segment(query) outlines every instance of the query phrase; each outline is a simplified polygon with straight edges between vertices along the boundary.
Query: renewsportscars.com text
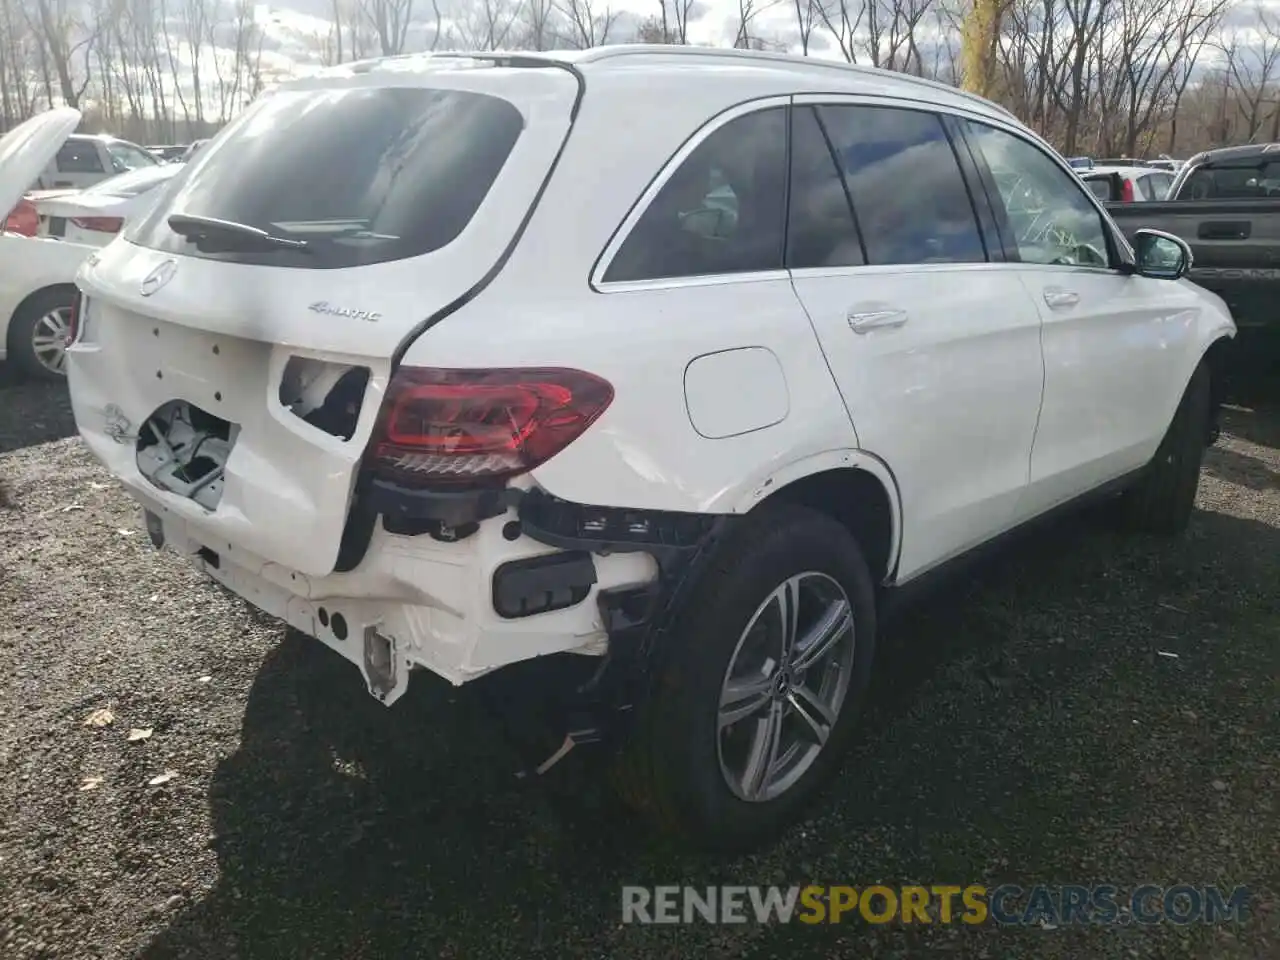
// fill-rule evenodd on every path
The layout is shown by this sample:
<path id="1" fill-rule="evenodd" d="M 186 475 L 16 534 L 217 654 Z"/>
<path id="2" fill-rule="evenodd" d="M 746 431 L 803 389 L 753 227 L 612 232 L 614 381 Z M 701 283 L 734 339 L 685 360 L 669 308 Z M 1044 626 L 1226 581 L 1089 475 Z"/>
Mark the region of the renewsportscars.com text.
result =
<path id="1" fill-rule="evenodd" d="M 1175 885 L 1171 886 L 1141 885 L 1125 891 L 1114 885 L 1021 886 L 1008 883 L 992 887 L 972 884 L 892 887 L 880 885 L 857 887 L 851 885 L 682 887 L 678 886 L 627 886 L 622 889 L 622 918 L 624 923 L 799 923 L 814 924 L 850 922 L 920 924 L 987 924 L 1052 927 L 1086 924 L 1237 923 L 1246 919 L 1250 893 L 1244 886 L 1227 890 L 1212 886 Z"/>

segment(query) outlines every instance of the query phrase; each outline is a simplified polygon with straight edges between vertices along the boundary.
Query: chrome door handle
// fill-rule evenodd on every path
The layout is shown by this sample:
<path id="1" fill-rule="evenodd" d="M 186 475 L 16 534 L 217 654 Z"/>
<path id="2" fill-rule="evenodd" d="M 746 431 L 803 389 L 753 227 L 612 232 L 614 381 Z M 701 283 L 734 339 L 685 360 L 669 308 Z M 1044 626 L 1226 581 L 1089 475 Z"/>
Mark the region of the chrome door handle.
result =
<path id="1" fill-rule="evenodd" d="M 1076 306 L 1079 302 L 1079 294 L 1056 287 L 1051 287 L 1044 290 L 1044 298 L 1047 305 L 1054 310 Z"/>
<path id="2" fill-rule="evenodd" d="M 908 321 L 908 314 L 902 310 L 883 310 L 868 312 L 850 312 L 847 317 L 850 328 L 856 333 L 863 334 L 870 330 L 880 328 L 894 328 L 903 326 Z"/>

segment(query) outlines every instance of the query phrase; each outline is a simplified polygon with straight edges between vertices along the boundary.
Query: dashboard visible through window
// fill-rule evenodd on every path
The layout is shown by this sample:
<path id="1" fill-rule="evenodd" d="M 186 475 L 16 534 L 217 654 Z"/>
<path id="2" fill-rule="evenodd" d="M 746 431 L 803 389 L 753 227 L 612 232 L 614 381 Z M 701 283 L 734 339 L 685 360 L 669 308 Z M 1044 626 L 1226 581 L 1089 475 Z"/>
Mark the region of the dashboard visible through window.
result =
<path id="1" fill-rule="evenodd" d="M 1035 264 L 1106 267 L 1110 265 L 1110 248 L 1102 217 L 1086 194 L 1084 184 L 1064 170 L 1046 154 L 1026 140 L 985 124 L 965 120 L 972 141 L 988 165 L 1004 205 L 1008 223 L 1022 261 Z"/>

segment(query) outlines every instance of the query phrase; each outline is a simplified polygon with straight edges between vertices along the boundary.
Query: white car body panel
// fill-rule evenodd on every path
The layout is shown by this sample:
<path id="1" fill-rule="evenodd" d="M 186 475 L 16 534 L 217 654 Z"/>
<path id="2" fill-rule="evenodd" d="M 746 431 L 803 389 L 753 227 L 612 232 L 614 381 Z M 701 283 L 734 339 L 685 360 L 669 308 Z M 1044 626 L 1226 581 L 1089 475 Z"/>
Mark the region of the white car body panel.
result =
<path id="1" fill-rule="evenodd" d="M 364 68 L 342 67 L 297 83 L 298 88 L 416 84 L 499 93 L 515 102 L 529 121 L 506 166 L 469 225 L 452 244 L 424 256 L 350 269 L 293 269 L 240 265 L 114 243 L 92 256 L 78 276 L 87 301 L 83 338 L 69 349 L 72 404 L 84 442 L 162 524 L 164 540 L 242 596 L 317 638 L 367 671 L 360 638 L 373 629 L 393 638 L 396 663 L 423 666 L 458 684 L 515 661 L 562 651 L 602 653 L 608 639 L 593 597 L 603 588 L 652 580 L 656 565 L 645 553 L 598 555 L 592 598 L 569 608 L 508 621 L 494 614 L 490 578 L 502 562 L 554 551 L 524 535 L 501 534 L 514 511 L 482 522 L 473 536 L 451 543 L 375 530 L 364 560 L 348 573 L 332 573 L 362 457 L 396 360 L 411 368 L 572 367 L 605 378 L 615 389 L 611 406 L 578 439 L 513 484 L 588 506 L 706 514 L 744 513 L 789 484 L 824 471 L 855 468 L 874 477 L 886 493 L 892 522 L 887 580 L 901 583 L 1149 454 L 1203 350 L 1232 329 L 1224 308 L 1180 284 L 1113 276 L 1102 294 L 1084 289 L 1078 313 L 1043 317 L 1037 297 L 1045 279 L 1023 265 L 993 264 L 803 271 L 626 283 L 601 283 L 599 272 L 659 185 L 654 175 L 679 163 L 712 118 L 817 92 L 894 99 L 1009 125 L 1007 113 L 942 86 L 879 72 L 753 54 L 649 50 L 642 53 L 565 53 L 588 81 L 568 138 L 576 86 L 568 71 L 521 68 L 439 70 L 414 56 Z M 132 436 L 154 411 L 177 396 L 239 425 L 220 504 L 212 511 L 151 484 L 138 469 Z M 370 382 L 353 438 L 345 441 L 306 425 L 279 402 L 276 386 L 291 355 L 369 367 Z M 869 303 L 905 311 L 910 322 L 860 336 L 847 319 Z M 230 133 L 212 140 L 181 176 L 192 178 L 236 142 Z M 414 339 L 429 317 L 451 303 L 456 307 Z M 1141 373 L 1132 366 L 1155 353 L 1162 359 Z M 386 703 L 403 694 L 402 670 Z M 554 174 L 537 191 L 564 142 Z M 181 212 L 184 180 L 171 207 Z"/>
<path id="2" fill-rule="evenodd" d="M 76 244 L 4 234 L 0 236 L 0 361 L 6 358 L 10 322 L 25 300 L 42 290 L 55 286 L 68 286 L 74 283 L 77 271 L 92 248 Z"/>
<path id="3" fill-rule="evenodd" d="M 912 267 L 862 267 L 829 271 L 795 271 L 796 291 L 808 311 L 853 420 L 861 447 L 891 465 L 899 481 L 905 527 L 898 574 L 901 579 L 957 555 L 1011 526 L 1028 477 L 1028 454 L 1035 434 L 1043 377 L 1040 320 L 1014 275 L 1002 265 L 937 264 Z M 850 317 L 878 313 L 899 314 L 903 324 L 854 333 Z M 921 430 L 926 423 L 930 441 L 921 443 Z M 992 302 L 1007 309 L 991 310 Z"/>
<path id="4" fill-rule="evenodd" d="M 1015 268 L 1042 317 L 1046 382 L 1023 513 L 1033 515 L 1139 468 L 1152 458 L 1181 396 L 1186 381 L 1208 343 L 1227 332 L 1228 325 L 1214 307 L 1215 296 L 1186 281 L 1172 282 L 1085 268 L 1039 267 L 1027 264 Z M 1078 295 L 1079 303 L 1069 307 L 1050 307 L 1044 295 L 1046 288 Z"/>
<path id="5" fill-rule="evenodd" d="M 0 138 L 0 209 L 7 213 L 13 209 L 79 122 L 81 114 L 74 108 L 60 107 L 35 116 L 19 125 Z"/>
<path id="6" fill-rule="evenodd" d="M 8 356 L 10 324 L 14 315 L 30 296 L 50 286 L 71 284 L 87 250 L 9 234 L 0 234 L 0 361 Z M 10 131 L 0 142 L 0 209 L 10 210 L 17 205 L 25 190 L 79 122 L 80 111 L 70 108 L 57 108 L 32 118 Z"/>
<path id="7" fill-rule="evenodd" d="M 157 198 L 149 192 L 133 197 L 124 197 L 81 192 L 34 203 L 40 217 L 61 217 L 67 220 L 63 236 L 59 238 L 62 242 L 91 248 L 104 247 L 117 237 L 117 233 L 88 229 L 75 223 L 74 219 L 95 218 L 116 218 L 127 220 L 148 208 Z M 42 224 L 41 236 L 45 232 Z"/>

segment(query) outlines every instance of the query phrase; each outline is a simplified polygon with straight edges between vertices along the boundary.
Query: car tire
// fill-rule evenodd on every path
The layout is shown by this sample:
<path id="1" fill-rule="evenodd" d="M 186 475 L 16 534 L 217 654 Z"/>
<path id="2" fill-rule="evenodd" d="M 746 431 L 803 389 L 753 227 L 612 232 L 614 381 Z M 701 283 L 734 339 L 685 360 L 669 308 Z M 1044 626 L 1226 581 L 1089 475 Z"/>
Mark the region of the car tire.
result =
<path id="1" fill-rule="evenodd" d="M 850 738 L 870 677 L 876 640 L 875 590 L 862 550 L 847 529 L 824 514 L 787 504 L 754 514 L 720 546 L 657 653 L 652 685 L 619 758 L 616 780 L 623 798 L 661 830 L 705 849 L 733 852 L 759 847 L 793 824 L 835 769 Z M 835 617 L 841 602 L 847 605 L 851 636 L 836 640 L 828 658 L 818 657 L 805 677 L 801 643 L 789 663 L 780 653 L 771 673 L 763 650 L 781 641 L 776 595 L 783 590 L 799 598 L 796 635 L 803 637 L 819 616 Z M 810 697 L 828 695 L 826 737 L 813 755 L 804 740 L 782 751 L 780 770 L 787 771 L 787 755 L 798 765 L 770 793 L 766 779 L 746 776 L 748 745 L 767 728 L 775 710 L 787 713 L 782 723 L 786 744 L 799 730 L 815 734 L 818 726 L 804 723 L 798 702 L 815 718 L 819 713 Z M 727 681 L 748 676 L 752 685 L 763 685 L 766 675 L 775 686 L 760 712 L 720 728 Z M 791 670 L 809 693 L 793 688 L 790 698 L 780 693 Z M 765 786 L 751 800 L 747 784 Z"/>
<path id="2" fill-rule="evenodd" d="M 59 326 L 64 330 L 69 318 L 73 294 L 57 289 L 50 289 L 39 293 L 27 300 L 14 315 L 9 326 L 7 341 L 7 359 L 25 378 L 59 382 L 65 378 L 65 355 L 61 345 L 41 356 L 36 337 L 56 337 Z M 56 357 L 57 367 L 49 365 Z"/>
<path id="3" fill-rule="evenodd" d="M 1201 363 L 1194 372 L 1159 448 L 1137 483 L 1123 494 L 1120 502 L 1121 518 L 1125 526 L 1136 531 L 1167 536 L 1179 534 L 1186 529 L 1193 511 L 1203 458 L 1211 427 L 1211 374 L 1207 364 Z"/>

